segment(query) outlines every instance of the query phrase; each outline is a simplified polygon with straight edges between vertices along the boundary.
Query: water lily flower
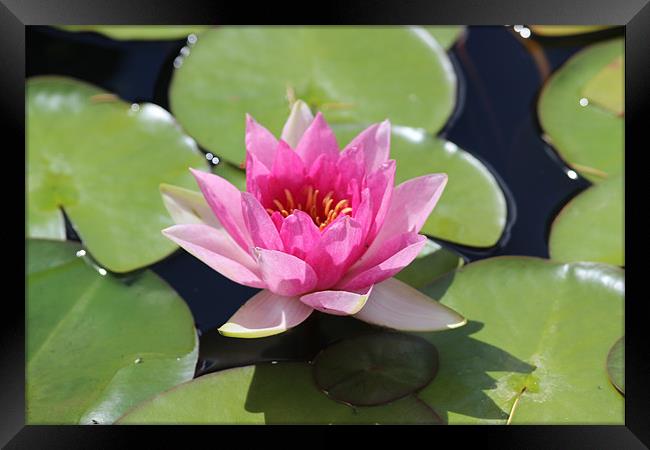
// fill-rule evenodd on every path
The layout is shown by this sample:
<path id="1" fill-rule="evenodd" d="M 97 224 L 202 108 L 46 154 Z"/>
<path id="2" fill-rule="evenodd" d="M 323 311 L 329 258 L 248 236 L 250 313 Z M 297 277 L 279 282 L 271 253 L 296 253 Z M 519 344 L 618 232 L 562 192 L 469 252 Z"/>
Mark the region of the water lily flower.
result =
<path id="1" fill-rule="evenodd" d="M 305 103 L 298 101 L 294 105 L 279 140 L 250 116 L 246 118 L 246 191 L 242 192 L 226 180 L 214 174 L 191 169 L 202 194 L 163 184 L 161 190 L 166 207 L 177 224 L 162 231 L 164 235 L 222 275 L 238 283 L 263 290 L 247 301 L 219 330 L 222 335 L 249 338 L 274 335 L 300 324 L 315 310 L 334 315 L 351 315 L 366 322 L 399 330 L 424 331 L 454 328 L 467 323 L 461 315 L 392 277 L 418 255 L 426 240 L 419 232 L 441 195 L 447 180 L 446 174 L 431 174 L 408 180 L 394 187 L 396 162 L 389 159 L 390 123 L 386 121 L 370 126 L 340 151 L 334 134 L 320 113 L 314 118 Z"/>

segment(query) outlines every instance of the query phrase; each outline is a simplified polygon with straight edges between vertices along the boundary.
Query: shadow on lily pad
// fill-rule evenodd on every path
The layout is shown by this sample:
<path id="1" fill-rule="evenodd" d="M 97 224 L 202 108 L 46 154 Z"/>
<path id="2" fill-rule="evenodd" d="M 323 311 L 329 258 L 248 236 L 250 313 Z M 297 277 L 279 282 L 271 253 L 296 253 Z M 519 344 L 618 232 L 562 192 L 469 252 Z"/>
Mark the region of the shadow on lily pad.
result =
<path id="1" fill-rule="evenodd" d="M 506 351 L 471 337 L 485 326 L 482 322 L 469 321 L 466 326 L 451 331 L 417 334 L 426 338 L 436 346 L 440 353 L 440 367 L 437 377 L 418 396 L 438 412 L 446 423 L 460 423 L 489 422 L 500 423 L 508 419 L 509 412 L 502 409 L 493 399 L 504 387 L 489 373 L 502 372 L 525 375 L 533 372 L 535 367 L 515 357 Z M 466 416 L 461 418 L 456 415 Z"/>

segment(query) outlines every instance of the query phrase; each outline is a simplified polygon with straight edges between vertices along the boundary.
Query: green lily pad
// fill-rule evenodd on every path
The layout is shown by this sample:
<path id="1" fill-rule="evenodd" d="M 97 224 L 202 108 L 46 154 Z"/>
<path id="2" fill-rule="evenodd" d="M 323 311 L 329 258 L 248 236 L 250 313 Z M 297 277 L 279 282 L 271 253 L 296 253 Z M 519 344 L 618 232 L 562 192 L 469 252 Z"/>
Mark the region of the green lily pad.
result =
<path id="1" fill-rule="evenodd" d="M 440 172 L 448 174 L 448 182 L 438 203 L 423 227 L 422 232 L 445 240 L 476 247 L 490 247 L 497 243 L 506 225 L 507 207 L 505 196 L 494 176 L 480 161 L 451 142 L 428 136 L 416 130 L 400 127 L 394 127 L 391 139 L 390 157 L 396 160 L 397 166 L 395 181 L 396 185 L 406 180 L 427 174 Z M 347 144 L 361 129 L 346 127 L 337 127 L 335 131 L 341 145 Z"/>
<path id="2" fill-rule="evenodd" d="M 464 261 L 462 257 L 452 251 L 442 247 L 431 239 L 427 239 L 425 245 L 415 260 L 396 275 L 394 277 L 416 288 L 423 287 L 440 276 L 461 266 Z"/>
<path id="3" fill-rule="evenodd" d="M 578 53 L 553 74 L 542 90 L 538 106 L 539 119 L 549 141 L 569 165 L 594 183 L 622 172 L 624 151 L 624 120 L 620 115 L 589 102 L 584 93 L 604 69 L 619 58 L 623 58 L 624 44 L 623 39 L 616 39 L 593 45 Z M 611 104 L 622 103 L 622 98 L 615 98 L 623 94 L 622 86 L 617 86 L 608 82 L 605 91 L 600 90 L 597 98 L 608 98 L 607 102 Z M 608 78 L 614 77 L 610 70 Z M 622 64 L 619 70 L 623 70 Z"/>
<path id="4" fill-rule="evenodd" d="M 96 32 L 118 40 L 168 40 L 181 39 L 193 34 L 197 34 L 208 29 L 208 26 L 187 26 L 165 25 L 142 25 L 138 26 L 124 25 L 66 25 L 59 28 L 73 32 Z"/>
<path id="5" fill-rule="evenodd" d="M 27 115 L 28 219 L 28 236 L 63 240 L 65 231 L 61 208 L 65 210 L 79 236 L 99 263 L 114 272 L 125 272 L 151 264 L 171 254 L 177 247 L 161 235 L 160 230 L 173 224 L 161 201 L 158 186 L 162 182 L 185 187 L 197 186 L 187 167 L 206 168 L 206 162 L 193 140 L 183 133 L 168 112 L 154 104 L 131 105 L 96 87 L 73 79 L 58 77 L 38 77 L 28 80 L 26 102 Z"/>
<path id="6" fill-rule="evenodd" d="M 431 133 L 439 131 L 453 111 L 456 93 L 456 77 L 446 52 L 425 29 L 418 27 L 361 28 L 339 27 L 221 27 L 203 33 L 181 65 L 174 73 L 170 89 L 170 104 L 175 115 L 186 130 L 204 147 L 236 165 L 244 161 L 245 114 L 249 113 L 278 137 L 289 113 L 289 100 L 302 99 L 314 110 L 322 111 L 329 123 L 368 124 L 389 118 L 394 124 L 421 128 Z"/>
<path id="7" fill-rule="evenodd" d="M 624 333 L 624 272 L 620 268 L 604 264 L 588 263 L 561 264 L 530 257 L 497 257 L 466 265 L 456 271 L 441 278 L 423 291 L 471 320 L 465 327 L 441 333 L 422 334 L 430 339 L 440 353 L 440 368 L 435 380 L 419 393 L 419 397 L 447 419 L 449 423 L 590 424 L 624 424 L 624 400 L 610 384 L 603 365 L 611 344 Z"/>
<path id="8" fill-rule="evenodd" d="M 26 381 L 27 423 L 32 424 L 70 424 L 111 423 L 131 407 L 148 398 L 193 377 L 198 354 L 198 343 L 191 313 L 183 300 L 153 272 L 147 271 L 128 284 L 109 275 L 102 275 L 83 257 L 76 256 L 83 248 L 75 243 L 38 240 L 27 240 L 27 358 Z"/>
<path id="9" fill-rule="evenodd" d="M 624 395 L 625 393 L 625 381 L 624 370 L 625 344 L 624 337 L 621 337 L 612 347 L 607 358 L 607 369 L 610 380 L 617 390 Z"/>
<path id="10" fill-rule="evenodd" d="M 456 25 L 454 26 L 426 26 L 424 27 L 438 42 L 442 47 L 446 49 L 450 49 L 458 39 L 465 29 L 465 26 Z"/>
<path id="11" fill-rule="evenodd" d="M 617 57 L 597 74 L 584 88 L 583 93 L 589 102 L 599 106 L 617 115 L 622 116 L 624 112 L 624 98 L 623 59 L 622 55 Z"/>
<path id="12" fill-rule="evenodd" d="M 530 27 L 534 34 L 545 36 L 565 36 L 583 34 L 599 31 L 609 28 L 608 26 L 576 26 L 554 25 L 531 25 Z"/>
<path id="13" fill-rule="evenodd" d="M 565 262 L 572 261 L 587 261 L 602 262 L 620 266 L 624 266 L 624 184 L 622 176 L 616 176 L 591 187 L 577 196 L 567 204 L 556 218 L 552 226 L 549 241 L 549 251 L 552 259 Z"/>
<path id="14" fill-rule="evenodd" d="M 353 408 L 331 400 L 314 386 L 310 365 L 305 363 L 279 363 L 274 365 L 262 364 L 226 370 L 203 376 L 168 391 L 136 407 L 118 421 L 119 424 L 353 424 L 400 424 L 421 423 L 432 424 L 439 423 L 440 419 L 428 406 L 411 396 L 385 406 Z"/>
<path id="15" fill-rule="evenodd" d="M 438 354 L 436 348 L 424 339 L 408 334 L 388 332 L 380 332 L 340 341 L 324 349 L 314 360 L 314 375 L 316 383 L 327 395 L 336 400 L 347 404 L 359 406 L 370 406 L 383 404 L 394 401 L 416 392 L 428 384 L 434 378 L 438 368 Z"/>

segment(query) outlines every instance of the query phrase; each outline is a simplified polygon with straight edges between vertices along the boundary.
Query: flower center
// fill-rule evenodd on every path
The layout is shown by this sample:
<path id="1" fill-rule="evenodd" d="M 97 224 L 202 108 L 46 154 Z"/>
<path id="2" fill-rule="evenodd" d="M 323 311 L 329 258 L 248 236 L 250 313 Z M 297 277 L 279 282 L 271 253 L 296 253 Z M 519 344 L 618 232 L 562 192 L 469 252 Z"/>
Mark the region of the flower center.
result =
<path id="1" fill-rule="evenodd" d="M 296 210 L 300 210 L 310 215 L 315 224 L 322 230 L 340 215 L 346 215 L 353 212 L 348 199 L 343 199 L 339 200 L 334 197 L 334 191 L 328 192 L 324 197 L 320 196 L 320 191 L 314 188 L 310 185 L 302 190 L 299 196 L 294 197 L 291 191 L 284 189 L 285 199 L 279 199 L 277 198 L 272 201 L 276 209 L 266 207 L 266 211 L 271 215 L 277 211 L 281 213 L 283 217 L 287 217 Z"/>

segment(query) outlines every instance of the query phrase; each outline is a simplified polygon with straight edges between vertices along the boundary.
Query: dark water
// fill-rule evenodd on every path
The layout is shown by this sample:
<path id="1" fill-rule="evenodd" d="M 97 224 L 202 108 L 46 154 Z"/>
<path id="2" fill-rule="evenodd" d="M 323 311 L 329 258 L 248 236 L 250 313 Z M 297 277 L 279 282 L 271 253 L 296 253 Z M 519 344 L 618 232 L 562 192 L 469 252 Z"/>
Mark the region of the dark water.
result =
<path id="1" fill-rule="evenodd" d="M 551 221 L 566 202 L 590 185 L 585 179 L 570 179 L 566 173 L 568 169 L 550 146 L 544 142 L 535 111 L 539 91 L 545 79 L 573 54 L 591 43 L 623 34 L 622 28 L 571 38 L 522 39 L 507 27 L 469 27 L 450 52 L 459 78 L 459 101 L 453 118 L 441 134 L 481 160 L 498 178 L 508 199 L 508 226 L 499 243 L 490 249 L 476 249 L 442 242 L 460 253 L 469 261 L 500 255 L 525 255 L 548 257 L 547 238 Z M 201 358 L 213 365 L 207 370 L 262 360 L 308 359 L 334 336 L 353 334 L 366 326 L 352 319 L 324 317 L 317 313 L 301 326 L 283 335 L 261 340 L 241 340 L 224 338 L 214 331 L 256 291 L 229 281 L 186 253 L 180 251 L 153 267 L 189 304 L 201 333 Z M 46 27 L 29 27 L 27 33 L 27 76 L 51 74 L 65 75 L 88 81 L 133 102 L 154 102 L 168 109 L 167 92 L 173 69 L 173 62 L 185 40 L 157 42 L 135 41 L 131 42 L 115 41 L 93 33 L 69 33 Z"/>

